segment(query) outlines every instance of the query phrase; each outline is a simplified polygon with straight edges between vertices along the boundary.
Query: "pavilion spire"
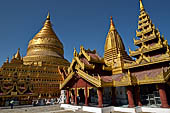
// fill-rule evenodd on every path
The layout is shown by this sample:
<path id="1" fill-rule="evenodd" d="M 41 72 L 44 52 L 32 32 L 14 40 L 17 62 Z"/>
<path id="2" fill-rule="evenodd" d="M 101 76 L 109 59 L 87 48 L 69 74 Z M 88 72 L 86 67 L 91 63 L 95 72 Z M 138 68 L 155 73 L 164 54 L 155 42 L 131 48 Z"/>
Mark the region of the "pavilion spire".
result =
<path id="1" fill-rule="evenodd" d="M 137 63 L 141 63 L 142 60 L 141 59 L 145 57 L 143 56 L 147 57 L 144 59 L 148 61 L 146 62 L 152 62 L 148 60 L 150 57 L 151 56 L 161 55 L 165 53 L 161 50 L 166 50 L 168 44 L 167 44 L 165 39 L 164 41 L 164 36 L 161 36 L 161 34 L 158 28 L 156 28 L 154 24 L 153 24 L 151 19 L 149 15 L 145 10 L 143 5 L 142 0 L 139 0 L 140 4 L 140 13 L 138 22 L 138 26 L 136 32 L 136 37 L 139 37 L 136 39 L 134 39 L 134 44 L 139 48 L 134 51 L 129 50 L 130 56 L 135 57 Z M 155 52 L 156 51 L 158 52 Z"/>
<path id="2" fill-rule="evenodd" d="M 109 31 L 115 30 L 115 27 L 112 16 L 110 18 L 110 27 Z"/>
<path id="3" fill-rule="evenodd" d="M 118 54 L 121 54 L 119 55 L 123 58 L 121 59 L 131 60 L 131 59 L 127 54 L 125 50 L 125 48 L 121 37 L 117 31 L 114 24 L 112 17 L 110 19 L 110 28 L 106 38 L 104 52 L 104 59 L 105 63 L 109 66 L 113 66 L 111 65 L 115 62 L 112 62 L 118 59 Z"/>
<path id="4" fill-rule="evenodd" d="M 140 4 L 140 10 L 143 11 L 144 10 L 144 6 L 143 5 L 142 0 L 139 0 Z"/>

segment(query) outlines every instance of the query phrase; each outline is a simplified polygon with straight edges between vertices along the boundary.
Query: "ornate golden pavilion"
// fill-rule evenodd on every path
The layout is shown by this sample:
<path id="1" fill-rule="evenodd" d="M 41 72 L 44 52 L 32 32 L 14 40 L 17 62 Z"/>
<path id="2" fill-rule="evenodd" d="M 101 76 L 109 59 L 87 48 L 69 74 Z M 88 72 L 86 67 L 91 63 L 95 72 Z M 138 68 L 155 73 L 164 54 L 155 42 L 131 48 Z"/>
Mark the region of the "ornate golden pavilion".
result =
<path id="1" fill-rule="evenodd" d="M 99 57 L 95 50 L 93 51 L 84 49 L 82 45 L 79 53 L 74 48 L 74 57 L 70 66 L 68 69 L 68 73 L 65 73 L 67 76 L 60 86 L 61 89 L 67 90 L 67 99 L 66 103 L 69 104 L 70 103 L 77 105 L 79 101 L 79 103 L 87 105 L 97 103 L 98 107 L 102 107 L 107 104 L 112 105 L 118 105 L 116 100 L 121 93 L 119 94 L 116 91 L 117 88 L 125 88 L 124 92 L 126 93 L 128 103 L 130 107 L 152 104 L 158 105 L 161 104 L 161 107 L 169 108 L 170 98 L 166 95 L 170 95 L 170 66 L 169 68 L 170 60 L 170 48 L 167 41 L 164 37 L 155 26 L 150 18 L 148 14 L 145 10 L 141 0 L 140 0 L 140 13 L 138 23 L 138 27 L 136 31 L 136 38 L 134 38 L 134 44 L 139 47 L 133 51 L 130 48 L 129 51 L 130 55 L 128 55 L 126 51 L 122 40 L 113 23 L 112 17 L 111 16 L 110 28 L 106 40 L 104 50 L 104 58 Z M 77 97 L 78 95 L 80 98 L 79 100 Z M 95 98 L 98 99 L 96 103 Z M 70 101 L 69 97 L 71 97 L 71 102 Z M 154 99 L 156 101 L 150 101 Z"/>
<path id="2" fill-rule="evenodd" d="M 11 61 L 10 62 L 8 57 L 0 69 L 0 105 L 8 105 L 9 100 L 14 99 L 20 103 L 18 104 L 26 104 L 30 103 L 32 99 L 52 98 L 56 98 L 60 95 L 59 84 L 63 79 L 61 75 L 60 77 L 59 71 L 63 69 L 68 67 L 69 63 L 65 58 L 64 60 L 64 54 L 63 45 L 58 38 L 52 28 L 52 26 L 50 20 L 50 16 L 48 12 L 48 15 L 44 24 L 44 25 L 40 31 L 36 34 L 32 40 L 30 40 L 27 51 L 27 55 L 25 57 L 21 57 L 19 50 L 19 48 L 17 52 L 13 57 Z"/>

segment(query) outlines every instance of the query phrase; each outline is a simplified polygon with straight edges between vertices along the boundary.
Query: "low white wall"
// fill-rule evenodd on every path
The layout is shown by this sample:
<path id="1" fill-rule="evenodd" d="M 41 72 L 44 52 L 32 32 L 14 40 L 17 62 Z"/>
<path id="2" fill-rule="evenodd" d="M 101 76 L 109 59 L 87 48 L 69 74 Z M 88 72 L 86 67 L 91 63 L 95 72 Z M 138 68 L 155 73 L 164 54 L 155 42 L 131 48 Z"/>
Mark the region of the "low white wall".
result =
<path id="1" fill-rule="evenodd" d="M 92 107 L 87 106 L 83 106 L 82 109 L 84 111 L 95 113 L 102 113 L 102 108 Z"/>
<path id="2" fill-rule="evenodd" d="M 129 108 L 117 107 L 113 107 L 114 111 L 124 112 L 131 113 L 136 113 L 136 109 L 134 108 Z"/>
<path id="3" fill-rule="evenodd" d="M 102 108 L 102 113 L 110 113 L 114 111 L 114 107 L 112 106 L 108 107 L 106 107 Z"/>
<path id="4" fill-rule="evenodd" d="M 65 109 L 66 110 L 70 110 L 75 111 L 82 108 L 81 106 L 76 106 L 68 104 L 61 104 L 60 107 Z"/>
<path id="5" fill-rule="evenodd" d="M 153 108 L 145 107 L 141 107 L 142 111 L 142 112 L 146 112 L 157 113 L 170 113 L 170 109 L 166 108 Z"/>
<path id="6" fill-rule="evenodd" d="M 101 108 L 93 107 L 83 106 L 82 109 L 84 111 L 95 113 L 111 113 L 113 111 L 113 107 L 111 106 L 112 107 L 107 107 Z"/>
<path id="7" fill-rule="evenodd" d="M 170 109 L 164 108 L 157 108 L 141 107 L 130 108 L 120 107 L 115 107 L 113 106 L 101 108 L 96 107 L 82 106 L 77 106 L 66 104 L 60 104 L 62 105 L 60 107 L 64 108 L 66 110 L 70 110 L 74 111 L 79 110 L 95 113 L 110 113 L 114 111 L 127 113 L 138 113 L 142 112 L 155 113 L 170 113 Z"/>

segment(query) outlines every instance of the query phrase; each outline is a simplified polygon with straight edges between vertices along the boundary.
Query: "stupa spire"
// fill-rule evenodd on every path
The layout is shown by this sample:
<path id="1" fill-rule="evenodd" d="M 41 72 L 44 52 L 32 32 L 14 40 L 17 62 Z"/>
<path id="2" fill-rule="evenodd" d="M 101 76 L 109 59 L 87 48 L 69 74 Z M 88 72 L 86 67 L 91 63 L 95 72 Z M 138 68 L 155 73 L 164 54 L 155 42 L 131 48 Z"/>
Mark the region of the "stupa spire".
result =
<path id="1" fill-rule="evenodd" d="M 140 4 L 140 9 L 141 11 L 144 10 L 144 6 L 143 5 L 142 0 L 139 0 Z"/>
<path id="2" fill-rule="evenodd" d="M 45 23 L 44 24 L 44 28 L 48 27 L 52 29 L 51 26 L 52 28 L 50 20 L 50 13 L 48 12 Z M 42 27 L 42 29 L 43 29 L 43 28 Z"/>
<path id="3" fill-rule="evenodd" d="M 50 14 L 49 11 L 46 19 L 49 20 L 50 20 Z"/>

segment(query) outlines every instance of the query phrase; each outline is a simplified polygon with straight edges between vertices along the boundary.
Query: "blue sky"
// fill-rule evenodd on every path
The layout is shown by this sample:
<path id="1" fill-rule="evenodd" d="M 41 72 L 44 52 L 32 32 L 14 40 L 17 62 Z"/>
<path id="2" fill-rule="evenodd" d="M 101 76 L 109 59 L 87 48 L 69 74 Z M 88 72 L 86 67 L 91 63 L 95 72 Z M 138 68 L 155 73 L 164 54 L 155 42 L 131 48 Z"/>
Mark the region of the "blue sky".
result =
<path id="1" fill-rule="evenodd" d="M 21 53 L 24 57 L 26 54 L 28 43 L 41 28 L 46 18 L 48 11 L 50 12 L 53 28 L 59 38 L 64 46 L 65 58 L 71 62 L 73 55 L 73 50 L 74 46 L 78 51 L 82 44 L 85 48 L 96 49 L 99 55 L 103 57 L 104 50 L 104 46 L 107 33 L 109 29 L 110 20 L 110 16 L 113 16 L 114 23 L 125 44 L 126 49 L 127 51 L 129 46 L 132 50 L 136 48 L 133 43 L 133 37 L 135 37 L 135 32 L 137 28 L 138 17 L 139 13 L 139 0 L 1 0 L 0 3 L 0 61 L 0 65 L 5 61 L 7 57 L 12 58 L 13 54 L 15 54 L 18 48 L 21 48 Z M 146 10 L 149 14 L 151 18 L 153 23 L 158 27 L 160 31 L 168 40 L 170 45 L 170 8 L 170 0 L 143 0 L 144 6 Z"/>

